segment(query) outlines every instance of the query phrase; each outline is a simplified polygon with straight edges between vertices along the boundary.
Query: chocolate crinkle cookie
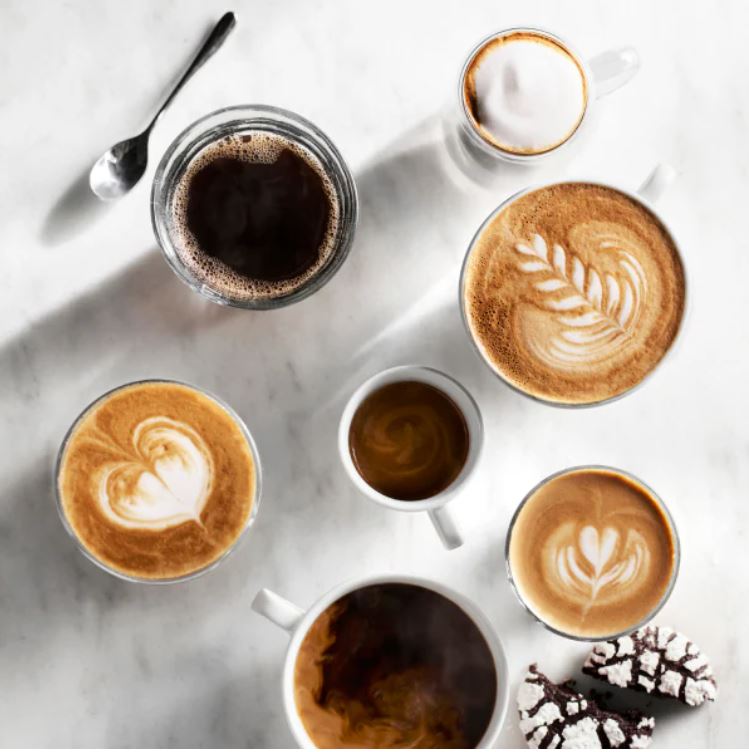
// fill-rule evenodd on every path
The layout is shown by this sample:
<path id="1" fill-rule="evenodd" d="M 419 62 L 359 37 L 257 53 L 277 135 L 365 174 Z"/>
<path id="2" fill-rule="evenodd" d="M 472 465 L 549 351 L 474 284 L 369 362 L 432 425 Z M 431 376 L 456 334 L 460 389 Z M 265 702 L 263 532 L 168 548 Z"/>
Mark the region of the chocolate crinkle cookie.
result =
<path id="1" fill-rule="evenodd" d="M 629 635 L 596 644 L 586 660 L 583 669 L 584 673 L 607 682 L 612 685 L 643 691 L 654 696 L 675 698 L 690 706 L 699 706 L 707 700 L 714 700 L 717 692 L 715 679 L 707 658 L 696 645 L 681 634 L 667 627 L 646 626 Z"/>
<path id="2" fill-rule="evenodd" d="M 517 700 L 520 717 L 520 728 L 530 748 L 545 748 L 578 749 L 585 748 L 640 749 L 649 747 L 655 720 L 636 710 L 629 710 L 620 714 L 604 710 L 592 700 L 575 691 L 570 681 L 555 685 L 543 674 L 539 672 L 535 664 L 530 667 L 518 691 Z"/>

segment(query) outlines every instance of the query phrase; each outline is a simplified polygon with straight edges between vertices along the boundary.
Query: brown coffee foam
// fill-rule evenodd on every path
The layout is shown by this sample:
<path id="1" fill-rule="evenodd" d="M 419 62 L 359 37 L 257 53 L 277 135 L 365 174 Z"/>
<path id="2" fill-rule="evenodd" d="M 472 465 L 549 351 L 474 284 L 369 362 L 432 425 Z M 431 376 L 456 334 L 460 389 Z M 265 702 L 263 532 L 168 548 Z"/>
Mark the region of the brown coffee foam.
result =
<path id="1" fill-rule="evenodd" d="M 567 472 L 550 480 L 531 495 L 519 512 L 512 530 L 509 551 L 509 562 L 513 580 L 523 600 L 545 622 L 556 629 L 576 636 L 594 638 L 621 633 L 635 627 L 657 608 L 668 589 L 676 569 L 676 549 L 675 534 L 659 502 L 640 483 L 613 471 L 602 469 L 584 469 Z M 584 554 L 580 536 L 590 536 L 591 528 L 596 530 L 600 550 L 611 550 L 597 574 L 594 566 Z M 561 554 L 569 578 L 560 577 L 558 558 Z"/>
<path id="2" fill-rule="evenodd" d="M 180 577 L 202 569 L 217 560 L 234 544 L 245 528 L 251 514 L 256 484 L 256 471 L 250 445 L 234 419 L 216 401 L 189 387 L 173 383 L 146 382 L 125 387 L 104 398 L 90 409 L 73 429 L 63 452 L 57 483 L 62 509 L 67 521 L 84 547 L 103 564 L 125 575 L 154 580 Z M 116 524 L 103 512 L 98 499 L 98 489 L 102 472 L 113 465 L 140 464 L 145 471 L 151 469 L 133 446 L 135 427 L 156 415 L 185 424 L 200 437 L 210 453 L 212 472 L 211 488 L 198 522 L 189 520 L 163 530 L 132 529 Z"/>
<path id="3" fill-rule="evenodd" d="M 615 189 L 586 183 L 563 183 L 535 190 L 513 201 L 488 222 L 472 245 L 466 266 L 463 293 L 470 333 L 489 362 L 507 381 L 531 395 L 553 402 L 574 404 L 599 402 L 622 394 L 639 383 L 658 365 L 676 337 L 683 315 L 685 300 L 685 276 L 675 243 L 660 221 L 642 204 Z M 599 325 L 573 328 L 563 321 L 581 314 L 603 320 L 599 330 L 612 335 L 599 341 L 595 352 L 569 345 L 565 336 L 595 335 Z M 622 302 L 626 299 L 626 287 L 637 288 L 632 279 L 643 280 L 641 304 L 632 309 L 637 314 L 620 327 L 616 318 L 626 309 L 620 305 L 607 313 L 616 296 L 609 294 L 609 276 Z M 572 311 L 553 310 L 578 293 L 584 303 Z M 535 247 L 537 234 L 543 239 L 548 255 L 547 263 Z M 563 247 L 563 274 L 556 269 L 556 245 Z M 560 347 L 574 351 L 569 356 L 555 357 Z M 596 302 L 594 277 L 598 277 L 601 301 Z M 538 271 L 523 271 L 522 264 L 536 264 Z M 579 290 L 574 286 L 582 271 L 584 283 Z M 539 289 L 539 285 L 560 285 L 559 289 Z"/>
<path id="4" fill-rule="evenodd" d="M 510 154 L 525 155 L 542 154 L 553 150 L 569 140 L 579 127 L 584 117 L 589 95 L 586 74 L 581 64 L 573 53 L 560 43 L 542 34 L 520 31 L 490 39 L 475 53 L 469 62 L 463 80 L 463 98 L 469 119 L 482 138 L 490 144 Z M 579 70 L 585 101 L 585 105 L 575 126 L 559 141 L 541 150 L 514 148 L 497 140 L 483 125 L 479 113 L 475 79 L 477 71 L 487 58 L 500 46 L 518 41 L 529 41 L 545 45 L 569 58 Z"/>
<path id="5" fill-rule="evenodd" d="M 364 587 L 336 601 L 317 618 L 302 642 L 295 665 L 295 702 L 303 724 L 315 745 L 322 748 L 416 748 L 475 747 L 485 733 L 493 712 L 496 695 L 496 673 L 492 656 L 482 634 L 465 613 L 448 599 L 424 588 L 411 585 L 387 584 Z"/>
<path id="6" fill-rule="evenodd" d="M 227 136 L 203 148 L 192 160 L 178 179 L 169 203 L 169 229 L 179 259 L 195 278 L 204 283 L 212 290 L 224 296 L 238 301 L 269 300 L 287 296 L 301 289 L 325 267 L 335 253 L 340 223 L 340 202 L 334 186 L 319 160 L 305 147 L 283 136 L 265 131 L 245 131 L 234 135 Z M 328 225 L 316 262 L 301 274 L 291 279 L 275 282 L 244 277 L 223 262 L 204 253 L 187 225 L 187 211 L 191 179 L 205 166 L 216 159 L 227 157 L 252 163 L 274 163 L 282 151 L 291 150 L 308 164 L 320 178 L 329 201 L 330 213 Z"/>

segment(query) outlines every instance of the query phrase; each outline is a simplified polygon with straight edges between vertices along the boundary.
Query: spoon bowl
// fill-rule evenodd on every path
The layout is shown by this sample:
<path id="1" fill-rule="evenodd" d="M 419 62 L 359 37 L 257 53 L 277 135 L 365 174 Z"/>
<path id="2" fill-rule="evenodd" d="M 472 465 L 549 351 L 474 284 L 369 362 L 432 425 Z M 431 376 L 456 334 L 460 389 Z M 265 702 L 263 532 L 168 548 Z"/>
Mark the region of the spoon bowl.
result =
<path id="1" fill-rule="evenodd" d="M 118 143 L 102 155 L 93 166 L 89 176 L 89 182 L 92 192 L 99 198 L 106 201 L 118 199 L 134 187 L 142 177 L 147 167 L 148 151 L 148 139 L 149 131 L 145 131 L 137 136 Z"/>

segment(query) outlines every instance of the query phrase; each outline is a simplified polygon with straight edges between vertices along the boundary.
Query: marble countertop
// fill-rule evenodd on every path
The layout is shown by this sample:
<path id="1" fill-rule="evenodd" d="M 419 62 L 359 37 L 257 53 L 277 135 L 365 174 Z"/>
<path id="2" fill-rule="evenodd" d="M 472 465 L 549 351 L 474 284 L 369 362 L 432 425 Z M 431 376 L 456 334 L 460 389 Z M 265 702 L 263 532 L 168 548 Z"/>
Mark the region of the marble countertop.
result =
<path id="1" fill-rule="evenodd" d="M 557 680 L 579 665 L 587 648 L 544 631 L 518 605 L 503 575 L 503 549 L 506 526 L 522 495 L 547 473 L 572 464 L 601 463 L 627 468 L 650 483 L 670 505 L 679 525 L 684 557 L 676 590 L 658 620 L 685 632 L 710 655 L 720 684 L 719 702 L 694 711 L 659 705 L 655 744 L 663 747 L 744 746 L 749 739 L 749 603 L 746 536 L 749 532 L 749 405 L 747 177 L 749 173 L 749 50 L 746 45 L 749 5 L 739 0 L 606 3 L 514 0 L 434 3 L 406 0 L 361 3 L 237 0 L 232 4 L 199 1 L 31 3 L 0 0 L 0 65 L 2 285 L 0 308 L 0 744 L 27 746 L 217 746 L 284 747 L 293 745 L 280 702 L 280 674 L 287 636 L 250 610 L 252 596 L 265 585 L 305 607 L 343 579 L 388 570 L 430 576 L 467 594 L 488 614 L 508 649 L 513 693 L 525 665 L 535 660 Z M 456 180 L 441 140 L 440 116 L 452 96 L 459 65 L 474 42 L 492 30 L 519 24 L 542 25 L 568 38 L 586 55 L 632 43 L 644 62 L 633 83 L 602 101 L 596 129 L 572 161 L 541 176 L 585 175 L 635 188 L 659 159 L 672 163 L 681 175 L 660 206 L 684 245 L 690 275 L 691 316 L 678 350 L 645 387 L 623 400 L 594 410 L 566 411 L 535 404 L 503 387 L 476 358 L 463 331 L 456 303 L 457 273 L 469 239 L 489 210 L 532 178 L 490 188 Z M 151 375 L 189 380 L 221 395 L 246 419 L 258 442 L 264 466 L 264 496 L 256 526 L 221 568 L 189 584 L 157 588 L 123 583 L 94 568 L 75 550 L 56 517 L 50 471 L 62 435 L 81 407 L 111 386 Z M 353 252 L 333 281 L 305 302 L 270 314 L 221 308 L 200 298 L 173 276 L 156 247 L 149 220 L 149 185 L 157 159 L 177 132 L 197 117 L 221 106 L 250 102 L 270 103 L 302 113 L 331 135 L 356 174 L 362 217 Z M 352 487 L 336 455 L 335 428 L 345 398 L 366 375 L 405 361 L 437 366 L 461 380 L 481 404 L 486 426 L 485 456 L 470 490 L 454 507 L 468 538 L 462 550 L 444 551 L 424 515 L 400 515 L 367 503 Z M 137 131 L 210 25 L 232 6 L 239 24 L 228 43 L 178 98 L 153 134 L 150 172 L 133 193 L 114 206 L 97 205 L 84 188 L 87 169 L 106 146 Z M 512 704 L 499 743 L 523 745 Z"/>

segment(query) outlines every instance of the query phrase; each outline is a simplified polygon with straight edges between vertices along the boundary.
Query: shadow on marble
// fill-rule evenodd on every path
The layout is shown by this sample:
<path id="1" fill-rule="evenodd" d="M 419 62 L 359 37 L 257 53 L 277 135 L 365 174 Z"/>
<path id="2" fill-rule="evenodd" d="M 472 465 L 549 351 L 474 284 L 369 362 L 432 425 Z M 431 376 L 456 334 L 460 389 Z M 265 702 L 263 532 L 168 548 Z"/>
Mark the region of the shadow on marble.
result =
<path id="1" fill-rule="evenodd" d="M 89 185 L 89 172 L 98 154 L 86 168 L 65 190 L 47 214 L 40 230 L 40 239 L 45 246 L 54 247 L 69 241 L 98 221 L 113 208 L 117 202 L 106 203 L 97 198 L 92 192 Z"/>

